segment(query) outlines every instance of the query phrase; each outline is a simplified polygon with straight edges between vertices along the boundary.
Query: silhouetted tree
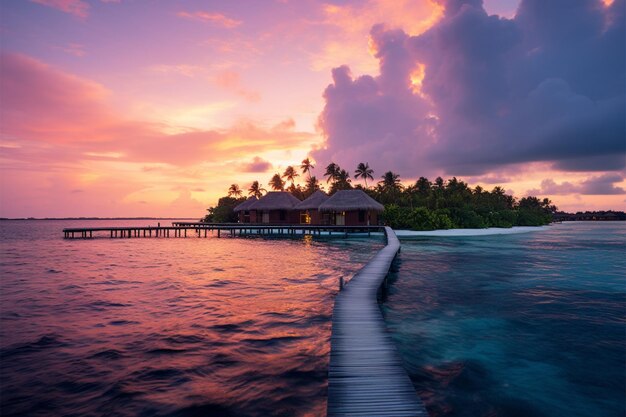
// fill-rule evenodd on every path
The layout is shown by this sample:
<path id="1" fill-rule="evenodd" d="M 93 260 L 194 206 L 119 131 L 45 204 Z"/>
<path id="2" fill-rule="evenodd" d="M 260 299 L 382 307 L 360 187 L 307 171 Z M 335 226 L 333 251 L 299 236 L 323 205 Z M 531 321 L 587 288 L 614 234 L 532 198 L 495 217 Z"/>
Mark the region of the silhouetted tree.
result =
<path id="1" fill-rule="evenodd" d="M 299 175 L 296 170 L 292 166 L 288 166 L 282 176 L 282 178 L 286 178 L 286 180 L 290 181 L 292 185 L 294 185 L 295 179 L 295 177 L 299 176 Z"/>
<path id="2" fill-rule="evenodd" d="M 311 177 L 311 171 L 314 167 L 314 166 L 308 157 L 307 158 L 303 160 L 300 166 L 301 169 L 303 174 L 307 174 L 308 172 L 309 180 Z"/>
<path id="3" fill-rule="evenodd" d="M 268 184 L 273 190 L 278 191 L 283 191 L 284 189 L 285 183 L 277 172 L 271 179 L 269 183 Z"/>
<path id="4" fill-rule="evenodd" d="M 328 166 L 327 164 L 326 170 L 324 176 L 327 177 L 326 183 L 327 182 L 331 181 L 335 182 L 337 177 L 338 172 L 340 171 L 340 167 L 332 161 Z"/>
<path id="5" fill-rule="evenodd" d="M 255 198 L 260 198 L 266 190 L 260 186 L 258 181 L 254 181 L 248 190 L 248 195 L 253 196 L 257 197 Z"/>
<path id="6" fill-rule="evenodd" d="M 306 185 L 304 190 L 304 194 L 305 198 L 309 196 L 315 192 L 316 190 L 320 189 L 319 182 L 315 176 L 310 176 L 308 180 L 306 181 Z"/>
<path id="7" fill-rule="evenodd" d="M 364 163 L 359 163 L 355 172 L 354 178 L 356 179 L 361 178 L 364 180 L 365 184 L 365 188 L 367 188 L 367 181 L 368 179 L 373 180 L 373 176 L 372 175 L 374 171 L 370 168 L 368 163 Z"/>
<path id="8" fill-rule="evenodd" d="M 237 184 L 231 184 L 230 188 L 229 186 L 228 195 L 230 197 L 241 197 L 243 194 L 240 188 Z"/>

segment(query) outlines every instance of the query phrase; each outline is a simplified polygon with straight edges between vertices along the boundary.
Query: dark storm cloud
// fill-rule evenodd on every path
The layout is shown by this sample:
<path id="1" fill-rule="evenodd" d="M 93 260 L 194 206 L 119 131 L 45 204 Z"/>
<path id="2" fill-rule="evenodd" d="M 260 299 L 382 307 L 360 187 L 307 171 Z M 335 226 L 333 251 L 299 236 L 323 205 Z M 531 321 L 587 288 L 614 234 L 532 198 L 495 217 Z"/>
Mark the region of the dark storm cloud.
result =
<path id="1" fill-rule="evenodd" d="M 325 91 L 326 106 L 320 117 L 320 125 L 327 137 L 327 148 L 314 153 L 315 159 L 353 166 L 364 160 L 381 169 L 391 168 L 406 176 L 439 169 L 455 175 L 480 175 L 505 165 L 539 161 L 552 162 L 553 168 L 570 171 L 593 171 L 618 170 L 624 167 L 626 148 L 626 91 L 625 0 L 616 0 L 608 8 L 598 0 L 523 0 L 513 20 L 486 15 L 481 1 L 450 0 L 443 2 L 447 10 L 441 21 L 420 36 L 410 37 L 400 30 L 387 30 L 381 26 L 373 27 L 371 37 L 380 66 L 380 75 L 354 78 L 346 66 L 333 70 L 333 83 Z M 421 82 L 421 95 L 411 80 L 420 64 L 425 65 L 425 76 Z"/>

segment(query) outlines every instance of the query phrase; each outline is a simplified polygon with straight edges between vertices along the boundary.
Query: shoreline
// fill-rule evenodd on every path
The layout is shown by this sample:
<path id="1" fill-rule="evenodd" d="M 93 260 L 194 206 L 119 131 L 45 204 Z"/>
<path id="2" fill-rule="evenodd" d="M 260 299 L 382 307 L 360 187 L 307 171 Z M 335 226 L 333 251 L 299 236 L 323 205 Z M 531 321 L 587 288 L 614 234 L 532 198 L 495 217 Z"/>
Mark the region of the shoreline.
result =
<path id="1" fill-rule="evenodd" d="M 510 228 L 496 228 L 474 229 L 449 229 L 425 231 L 401 230 L 394 230 L 398 238 L 402 239 L 416 237 L 464 237 L 479 236 L 502 235 L 525 233 L 548 230 L 549 226 L 517 226 Z"/>

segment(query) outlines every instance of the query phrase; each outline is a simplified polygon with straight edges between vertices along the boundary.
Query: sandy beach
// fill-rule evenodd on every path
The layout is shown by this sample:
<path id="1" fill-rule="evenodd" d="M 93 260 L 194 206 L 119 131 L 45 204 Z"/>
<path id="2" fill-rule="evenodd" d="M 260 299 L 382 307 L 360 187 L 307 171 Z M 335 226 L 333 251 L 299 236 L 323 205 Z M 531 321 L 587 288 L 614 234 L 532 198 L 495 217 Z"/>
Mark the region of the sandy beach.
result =
<path id="1" fill-rule="evenodd" d="M 435 237 L 461 237 L 476 236 L 499 235 L 503 235 L 523 233 L 542 231 L 548 230 L 550 226 L 519 226 L 521 227 L 503 228 L 468 229 L 452 229 L 442 230 L 424 231 L 402 230 L 394 230 L 398 238 L 403 239 L 428 236 Z"/>

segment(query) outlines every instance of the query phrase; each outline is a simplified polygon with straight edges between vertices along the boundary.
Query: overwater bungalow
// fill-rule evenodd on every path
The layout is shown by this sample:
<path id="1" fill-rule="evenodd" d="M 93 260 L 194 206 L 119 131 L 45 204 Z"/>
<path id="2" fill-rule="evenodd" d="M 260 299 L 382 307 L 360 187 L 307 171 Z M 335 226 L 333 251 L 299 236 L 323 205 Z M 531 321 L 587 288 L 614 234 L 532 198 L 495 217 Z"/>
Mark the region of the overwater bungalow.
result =
<path id="1" fill-rule="evenodd" d="M 319 211 L 319 206 L 330 197 L 321 190 L 317 190 L 307 198 L 294 207 L 299 212 L 299 224 L 309 224 L 314 225 L 329 224 L 323 222 L 323 217 Z"/>
<path id="2" fill-rule="evenodd" d="M 237 214 L 239 223 L 257 223 L 256 215 L 256 211 L 251 211 L 250 206 L 256 202 L 257 198 L 253 196 L 247 199 L 247 200 L 236 206 L 233 210 Z"/>
<path id="3" fill-rule="evenodd" d="M 250 205 L 248 209 L 251 213 L 249 218 L 253 217 L 252 211 L 255 211 L 254 215 L 257 223 L 286 224 L 298 224 L 299 220 L 299 213 L 295 208 L 301 201 L 290 193 L 281 191 L 269 192 L 265 195 Z"/>
<path id="4" fill-rule="evenodd" d="M 328 224 L 353 226 L 378 225 L 378 214 L 384 211 L 384 206 L 373 199 L 362 190 L 340 190 L 319 205 L 319 210 L 324 216 L 328 214 Z"/>

